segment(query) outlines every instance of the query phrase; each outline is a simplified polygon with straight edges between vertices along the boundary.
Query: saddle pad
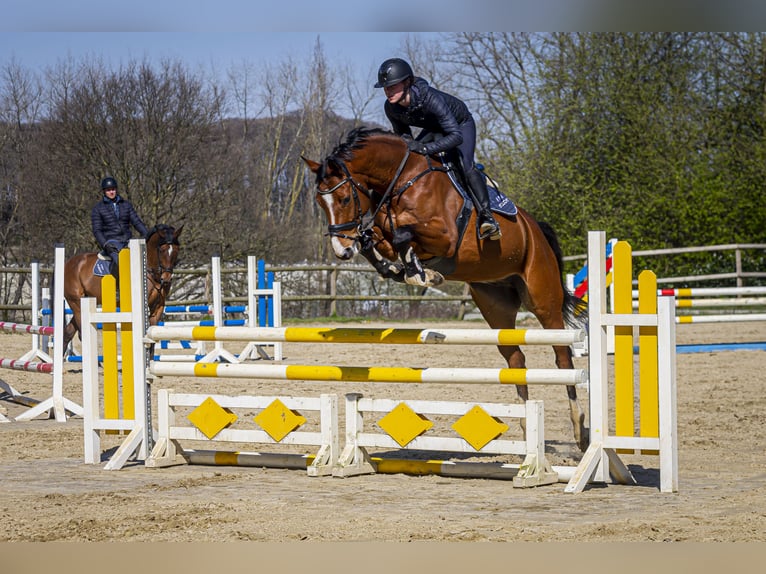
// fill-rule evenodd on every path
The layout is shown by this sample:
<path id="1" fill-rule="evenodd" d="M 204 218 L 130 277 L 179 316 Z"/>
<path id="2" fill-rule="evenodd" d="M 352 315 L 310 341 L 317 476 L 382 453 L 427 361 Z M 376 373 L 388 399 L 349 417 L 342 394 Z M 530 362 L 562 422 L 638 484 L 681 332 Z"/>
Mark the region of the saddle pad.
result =
<path id="1" fill-rule="evenodd" d="M 97 276 L 105 276 L 110 275 L 111 260 L 104 260 L 97 258 L 96 262 L 93 269 L 93 274 Z"/>
<path id="2" fill-rule="evenodd" d="M 516 206 L 513 201 L 500 191 L 493 180 L 485 174 L 491 211 L 510 217 L 517 215 L 518 211 Z M 473 206 L 473 202 L 467 192 L 457 179 L 453 170 L 451 168 L 447 173 L 450 180 L 455 188 L 469 206 Z"/>
<path id="3" fill-rule="evenodd" d="M 508 216 L 512 216 L 517 215 L 518 211 L 516 206 L 511 199 L 510 199 L 497 189 L 491 185 L 488 184 L 487 188 L 488 188 L 490 203 L 490 207 L 493 212 L 499 213 Z"/>

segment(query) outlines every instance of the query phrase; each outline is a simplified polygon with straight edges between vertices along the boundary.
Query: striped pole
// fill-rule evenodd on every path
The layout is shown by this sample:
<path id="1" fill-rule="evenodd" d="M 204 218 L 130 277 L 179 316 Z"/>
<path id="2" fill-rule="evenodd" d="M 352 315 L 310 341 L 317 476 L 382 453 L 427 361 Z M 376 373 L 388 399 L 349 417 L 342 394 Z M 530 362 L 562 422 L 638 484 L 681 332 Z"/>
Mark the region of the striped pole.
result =
<path id="1" fill-rule="evenodd" d="M 702 298 L 698 299 L 686 298 L 676 298 L 674 302 L 677 308 L 689 308 L 693 307 L 702 308 L 711 308 L 720 307 L 727 308 L 757 306 L 766 306 L 766 298 L 759 297 L 733 298 Z M 638 302 L 634 299 L 633 304 L 634 309 L 638 309 Z"/>
<path id="2" fill-rule="evenodd" d="M 743 314 L 721 315 L 680 315 L 675 317 L 675 321 L 680 324 L 693 323 L 710 323 L 756 321 L 766 321 L 766 314 Z"/>
<path id="3" fill-rule="evenodd" d="M 168 376 L 238 378 L 252 378 L 290 380 L 335 381 L 409 383 L 494 383 L 524 385 L 529 384 L 553 384 L 574 385 L 586 382 L 586 371 L 582 369 L 522 369 L 500 368 L 422 368 L 301 365 L 261 365 L 237 363 L 190 363 L 152 362 L 149 371 L 156 376 Z"/>
<path id="4" fill-rule="evenodd" d="M 583 330 L 463 329 L 451 329 L 437 330 L 433 329 L 347 328 L 265 327 L 261 328 L 239 327 L 197 327 L 151 326 L 146 333 L 149 339 L 156 340 L 249 341 L 274 341 L 287 342 L 320 343 L 455 344 L 487 344 L 504 346 L 515 345 L 570 345 L 584 340 L 585 334 Z"/>
<path id="5" fill-rule="evenodd" d="M 657 294 L 661 296 L 689 297 L 720 296 L 764 295 L 766 295 L 766 287 L 758 286 L 751 286 L 749 287 L 721 287 L 699 288 L 664 288 L 658 289 Z M 638 291 L 633 289 L 632 294 L 635 299 L 638 295 Z"/>
<path id="6" fill-rule="evenodd" d="M 432 460 L 394 459 L 371 456 L 370 460 L 375 466 L 376 474 L 391 474 L 434 475 L 461 478 L 485 478 L 511 480 L 518 475 L 520 464 L 496 462 L 475 462 Z M 189 464 L 213 466 L 232 466 L 266 468 L 285 468 L 295 470 L 305 470 L 315 460 L 315 455 L 307 454 L 224 451 L 185 449 L 182 456 Z M 568 482 L 574 474 L 575 467 L 559 466 L 552 466 L 552 470 L 558 474 L 558 482 Z"/>
<path id="7" fill-rule="evenodd" d="M 47 363 L 0 358 L 0 368 L 3 368 L 16 370 L 32 372 L 48 373 L 49 374 L 53 372 L 53 363 Z"/>
<path id="8" fill-rule="evenodd" d="M 7 332 L 32 334 L 49 336 L 54 335 L 55 328 L 51 326 L 38 326 L 7 322 L 0 322 L 0 329 Z"/>

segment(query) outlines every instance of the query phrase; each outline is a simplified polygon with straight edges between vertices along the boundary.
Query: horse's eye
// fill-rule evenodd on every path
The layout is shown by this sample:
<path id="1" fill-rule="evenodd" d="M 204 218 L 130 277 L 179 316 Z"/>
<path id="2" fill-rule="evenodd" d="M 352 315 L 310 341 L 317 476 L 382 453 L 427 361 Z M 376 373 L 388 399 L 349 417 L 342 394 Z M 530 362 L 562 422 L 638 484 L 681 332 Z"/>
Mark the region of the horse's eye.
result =
<path id="1" fill-rule="evenodd" d="M 352 196 L 346 196 L 341 199 L 341 205 L 345 207 L 346 206 L 350 204 L 352 198 L 350 197 Z"/>

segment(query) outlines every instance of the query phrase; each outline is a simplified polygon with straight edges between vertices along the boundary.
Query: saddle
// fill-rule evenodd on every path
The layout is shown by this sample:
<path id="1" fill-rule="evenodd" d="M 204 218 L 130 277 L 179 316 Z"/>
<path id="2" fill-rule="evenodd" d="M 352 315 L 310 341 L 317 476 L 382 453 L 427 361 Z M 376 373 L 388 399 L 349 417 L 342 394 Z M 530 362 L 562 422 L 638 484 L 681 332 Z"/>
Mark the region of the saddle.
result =
<path id="1" fill-rule="evenodd" d="M 100 253 L 98 253 L 93 269 L 93 275 L 103 277 L 111 274 L 112 259 L 106 257 Z"/>
<path id="2" fill-rule="evenodd" d="M 93 275 L 101 277 L 112 274 L 112 268 L 116 267 L 117 263 L 106 249 L 105 247 L 103 250 L 97 252 L 97 257 L 93 269 Z M 121 244 L 109 239 L 108 243 L 116 243 L 123 249 L 127 244 Z"/>
<path id="3" fill-rule="evenodd" d="M 442 154 L 443 165 L 447 168 L 446 173 L 455 189 L 463 199 L 463 206 L 456 219 L 456 224 L 458 232 L 458 251 L 466 231 L 471 214 L 474 209 L 474 204 L 470 194 L 466 189 L 467 185 L 459 156 L 452 152 Z M 511 218 L 517 215 L 518 210 L 513 201 L 500 191 L 495 181 L 488 176 L 484 170 L 484 166 L 477 163 L 476 166 L 484 176 L 486 180 L 491 211 Z M 454 258 L 434 257 L 429 259 L 421 261 L 424 266 L 445 275 L 453 273 L 455 266 Z M 477 238 L 479 232 L 477 227 Z"/>

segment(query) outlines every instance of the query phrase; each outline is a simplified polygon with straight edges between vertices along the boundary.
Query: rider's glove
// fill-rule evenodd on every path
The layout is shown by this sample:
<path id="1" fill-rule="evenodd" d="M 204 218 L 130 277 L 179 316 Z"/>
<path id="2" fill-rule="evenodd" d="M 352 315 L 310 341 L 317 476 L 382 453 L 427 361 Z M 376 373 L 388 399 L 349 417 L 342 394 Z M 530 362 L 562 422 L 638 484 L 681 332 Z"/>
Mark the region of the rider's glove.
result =
<path id="1" fill-rule="evenodd" d="M 411 140 L 407 142 L 408 149 L 413 152 L 423 155 L 428 155 L 428 149 L 426 145 L 421 142 L 417 140 Z"/>

